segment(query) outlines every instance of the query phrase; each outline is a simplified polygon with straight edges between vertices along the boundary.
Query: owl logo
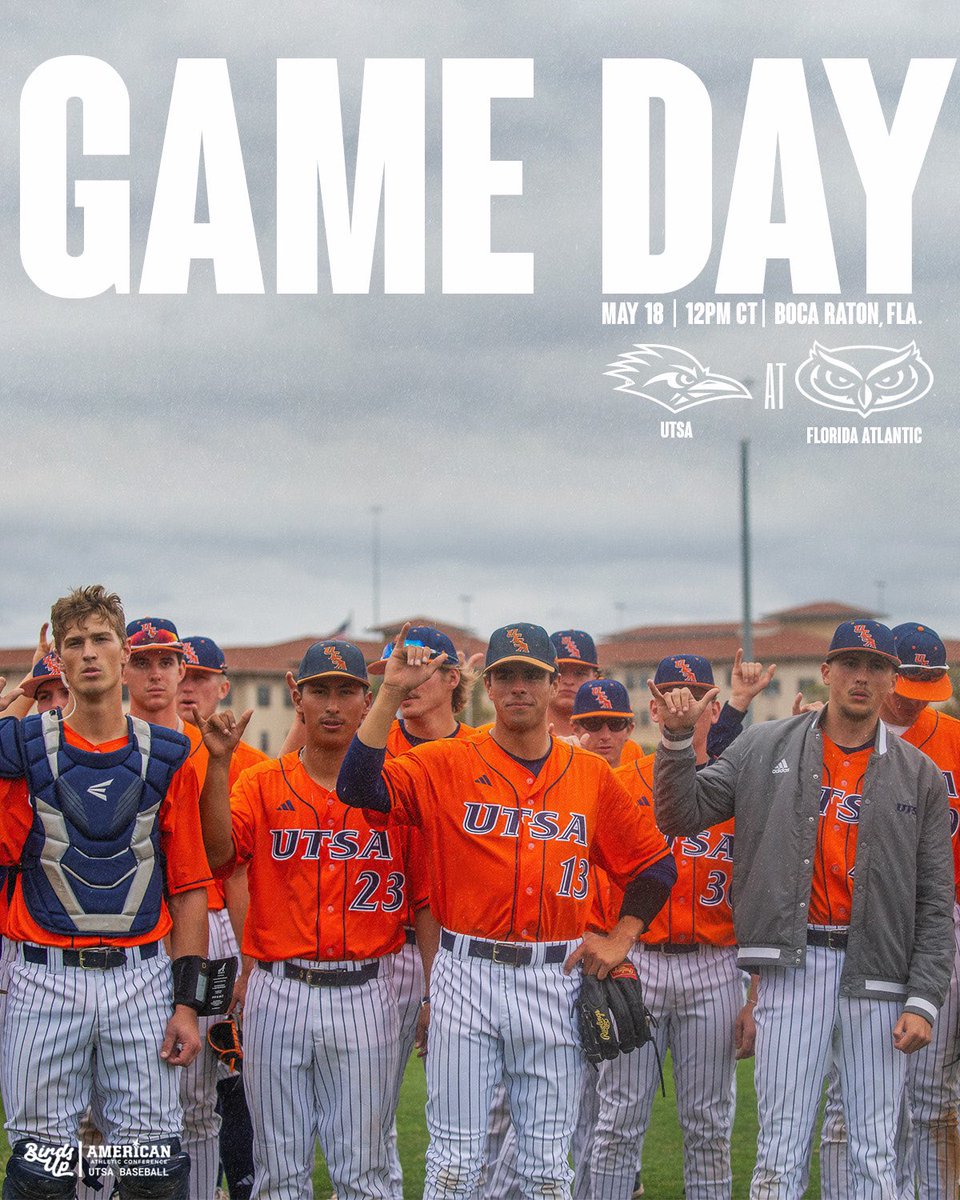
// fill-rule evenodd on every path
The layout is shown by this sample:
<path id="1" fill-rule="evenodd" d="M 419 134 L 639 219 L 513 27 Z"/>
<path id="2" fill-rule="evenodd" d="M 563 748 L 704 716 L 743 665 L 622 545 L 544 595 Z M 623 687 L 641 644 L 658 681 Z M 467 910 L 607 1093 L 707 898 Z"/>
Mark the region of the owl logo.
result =
<path id="1" fill-rule="evenodd" d="M 801 394 L 818 405 L 858 415 L 865 421 L 872 414 L 899 409 L 915 402 L 928 393 L 933 385 L 933 373 L 922 358 L 915 342 L 899 349 L 868 345 L 826 348 L 815 342 L 808 357 L 797 370 L 794 381 Z"/>
<path id="2" fill-rule="evenodd" d="M 622 381 L 615 390 L 647 399 L 676 415 L 692 407 L 719 399 L 752 398 L 750 391 L 740 381 L 712 372 L 688 352 L 667 345 L 636 344 L 611 364 L 604 374 Z"/>

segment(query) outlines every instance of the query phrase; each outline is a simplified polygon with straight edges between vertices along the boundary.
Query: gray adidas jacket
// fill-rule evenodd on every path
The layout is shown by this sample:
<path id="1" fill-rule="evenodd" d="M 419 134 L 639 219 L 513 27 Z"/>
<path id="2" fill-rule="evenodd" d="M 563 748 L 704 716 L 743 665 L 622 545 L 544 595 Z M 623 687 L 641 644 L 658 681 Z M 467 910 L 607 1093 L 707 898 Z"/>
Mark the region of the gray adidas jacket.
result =
<path id="1" fill-rule="evenodd" d="M 774 965 L 802 966 L 805 960 L 807 917 L 818 823 L 823 760 L 819 713 L 759 724 L 744 732 L 716 762 L 696 772 L 694 750 L 658 747 L 653 773 L 656 822 L 666 835 L 690 835 L 735 816 L 732 899 L 740 965 L 753 969 Z M 947 791 L 941 771 L 925 754 L 888 732 L 881 721 L 863 785 L 848 949 L 841 978 L 843 995 L 901 1000 L 905 1009 L 933 1020 L 946 995 L 954 956 L 953 909 L 955 900 Z"/>

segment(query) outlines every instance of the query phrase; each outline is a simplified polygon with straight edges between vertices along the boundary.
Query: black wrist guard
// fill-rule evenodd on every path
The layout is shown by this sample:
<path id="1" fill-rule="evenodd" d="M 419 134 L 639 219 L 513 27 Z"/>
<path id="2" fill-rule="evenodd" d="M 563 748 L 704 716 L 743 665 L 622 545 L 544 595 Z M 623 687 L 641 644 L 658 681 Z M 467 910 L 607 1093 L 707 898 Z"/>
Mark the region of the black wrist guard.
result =
<path id="1" fill-rule="evenodd" d="M 237 960 L 233 957 L 215 960 L 210 960 L 197 956 L 181 956 L 172 962 L 173 988 L 173 1004 L 192 1007 L 199 1015 L 222 1015 L 228 1011 L 237 972 Z"/>

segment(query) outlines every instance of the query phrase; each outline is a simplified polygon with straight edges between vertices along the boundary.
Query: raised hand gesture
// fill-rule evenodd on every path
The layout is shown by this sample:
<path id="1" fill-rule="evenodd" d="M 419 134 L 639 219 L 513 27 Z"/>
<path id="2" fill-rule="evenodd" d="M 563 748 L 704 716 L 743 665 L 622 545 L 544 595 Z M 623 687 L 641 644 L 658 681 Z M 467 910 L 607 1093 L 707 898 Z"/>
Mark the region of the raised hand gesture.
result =
<path id="1" fill-rule="evenodd" d="M 652 679 L 648 679 L 647 683 L 657 710 L 655 717 L 661 728 L 676 732 L 692 730 L 700 716 L 717 697 L 720 690 L 714 686 L 701 697 L 695 697 L 688 687 L 670 688 L 663 692 L 657 687 Z"/>
<path id="2" fill-rule="evenodd" d="M 394 643 L 390 657 L 386 660 L 383 681 L 383 686 L 402 696 L 406 696 L 433 676 L 444 664 L 446 657 L 443 653 L 434 653 L 429 647 L 406 643 L 406 635 L 411 623 L 406 622 L 400 630 Z"/>
<path id="3" fill-rule="evenodd" d="M 776 663 L 764 668 L 760 662 L 743 662 L 743 648 L 738 648 L 732 670 L 730 705 L 744 712 L 748 709 L 752 699 L 768 687 L 776 671 Z"/>
<path id="4" fill-rule="evenodd" d="M 240 741 L 254 710 L 249 709 L 236 718 L 231 710 L 215 712 L 208 718 L 203 718 L 195 705 L 192 710 L 193 721 L 201 731 L 203 742 L 207 749 L 211 759 L 230 758 Z"/>

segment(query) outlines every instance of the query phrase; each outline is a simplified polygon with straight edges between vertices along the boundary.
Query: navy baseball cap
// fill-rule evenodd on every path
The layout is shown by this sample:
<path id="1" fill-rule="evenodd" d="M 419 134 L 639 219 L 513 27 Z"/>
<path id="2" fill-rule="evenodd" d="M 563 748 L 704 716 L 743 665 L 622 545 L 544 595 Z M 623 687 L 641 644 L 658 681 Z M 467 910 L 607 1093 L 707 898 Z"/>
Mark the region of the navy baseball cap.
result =
<path id="1" fill-rule="evenodd" d="M 622 683 L 613 679 L 598 679 L 583 683 L 576 693 L 571 719 L 599 716 L 615 716 L 632 718 L 634 714 L 630 702 L 628 692 Z"/>
<path id="2" fill-rule="evenodd" d="M 714 677 L 711 664 L 705 657 L 693 654 L 678 653 L 667 656 L 660 661 L 656 670 L 654 682 L 657 687 L 679 685 L 688 687 L 691 692 L 704 692 L 715 686 Z"/>
<path id="3" fill-rule="evenodd" d="M 518 622 L 497 629 L 491 636 L 485 656 L 484 674 L 501 663 L 514 662 L 524 662 L 552 673 L 556 672 L 556 655 L 553 642 L 542 627 L 530 623 Z"/>
<path id="4" fill-rule="evenodd" d="M 25 695 L 35 699 L 37 691 L 40 687 L 49 682 L 62 680 L 62 673 L 60 660 L 55 652 L 50 652 L 41 658 L 33 667 L 30 679 L 19 685 Z"/>
<path id="5" fill-rule="evenodd" d="M 873 654 L 889 661 L 896 667 L 900 666 L 893 632 L 882 623 L 869 619 L 844 622 L 837 627 L 826 656 L 826 662 L 843 653 L 851 651 L 860 651 Z"/>
<path id="6" fill-rule="evenodd" d="M 130 643 L 130 650 L 134 652 L 157 649 L 170 650 L 182 655 L 183 647 L 175 625 L 171 621 L 161 618 L 146 617 L 130 621 L 126 627 L 126 633 Z"/>
<path id="7" fill-rule="evenodd" d="M 584 664 L 596 668 L 598 667 L 596 646 L 592 637 L 586 631 L 573 629 L 558 631 L 549 636 L 556 653 L 556 660 L 558 664 L 571 662 Z"/>
<path id="8" fill-rule="evenodd" d="M 341 640 L 325 640 L 313 644 L 307 651 L 300 662 L 296 675 L 297 686 L 314 679 L 332 675 L 344 676 L 358 681 L 369 687 L 366 663 L 362 652 L 354 644 Z"/>
<path id="9" fill-rule="evenodd" d="M 895 692 L 905 698 L 928 701 L 940 701 L 948 699 L 954 691 L 949 677 L 945 646 L 938 634 L 928 626 L 912 623 L 905 623 L 892 628 L 897 653 L 901 663 L 895 685 Z"/>
<path id="10" fill-rule="evenodd" d="M 412 626 L 407 632 L 404 644 L 427 647 L 436 654 L 446 655 L 445 666 L 460 668 L 460 662 L 452 642 L 446 634 L 432 627 Z M 386 662 L 391 656 L 394 644 L 392 641 L 387 643 L 380 658 L 368 666 L 369 675 L 382 675 L 386 667 Z"/>
<path id="11" fill-rule="evenodd" d="M 195 635 L 182 638 L 184 661 L 188 669 L 205 671 L 223 674 L 227 674 L 227 667 L 223 651 L 213 639 Z"/>

